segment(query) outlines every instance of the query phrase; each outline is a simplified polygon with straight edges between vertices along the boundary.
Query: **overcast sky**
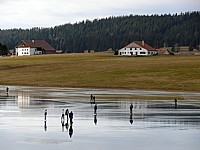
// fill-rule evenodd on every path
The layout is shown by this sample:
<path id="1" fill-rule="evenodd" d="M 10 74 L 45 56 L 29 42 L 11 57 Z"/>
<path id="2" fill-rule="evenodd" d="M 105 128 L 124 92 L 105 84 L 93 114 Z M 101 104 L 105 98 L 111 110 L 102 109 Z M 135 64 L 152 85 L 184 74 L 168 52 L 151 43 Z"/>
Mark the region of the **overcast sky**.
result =
<path id="1" fill-rule="evenodd" d="M 88 19 L 90 20 L 103 18 L 111 16 L 117 16 L 133 14 L 133 15 L 140 14 L 156 14 L 173 13 L 177 13 L 189 11 L 200 11 L 200 0 L 0 0 L 0 29 L 21 28 L 44 27 L 53 27 L 57 25 L 61 25 L 67 23 L 73 23 Z"/>

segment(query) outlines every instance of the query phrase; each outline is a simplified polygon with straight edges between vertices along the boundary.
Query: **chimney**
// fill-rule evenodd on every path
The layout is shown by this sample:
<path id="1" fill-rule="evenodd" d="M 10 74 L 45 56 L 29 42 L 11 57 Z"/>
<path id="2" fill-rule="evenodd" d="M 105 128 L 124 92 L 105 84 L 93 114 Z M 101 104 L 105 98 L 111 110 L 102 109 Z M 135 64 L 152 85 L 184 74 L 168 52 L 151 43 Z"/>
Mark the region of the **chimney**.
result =
<path id="1" fill-rule="evenodd" d="M 32 43 L 35 43 L 34 39 L 33 41 L 32 39 Z"/>
<path id="2" fill-rule="evenodd" d="M 144 39 L 142 42 L 143 47 L 145 44 Z"/>

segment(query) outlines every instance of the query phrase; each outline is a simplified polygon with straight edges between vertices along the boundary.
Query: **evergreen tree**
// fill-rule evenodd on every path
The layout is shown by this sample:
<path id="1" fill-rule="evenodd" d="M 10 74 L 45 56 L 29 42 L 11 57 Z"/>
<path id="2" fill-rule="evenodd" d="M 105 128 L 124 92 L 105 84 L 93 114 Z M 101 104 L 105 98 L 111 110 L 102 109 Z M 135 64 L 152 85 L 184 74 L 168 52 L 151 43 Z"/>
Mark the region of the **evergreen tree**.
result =
<path id="1" fill-rule="evenodd" d="M 2 45 L 0 42 L 0 55 L 3 56 L 8 55 L 8 50 L 6 46 L 7 45 Z"/>
<path id="2" fill-rule="evenodd" d="M 86 50 L 104 51 L 110 48 L 114 50 L 119 49 L 133 41 L 141 41 L 143 40 L 150 45 L 156 48 L 163 47 L 163 43 L 169 46 L 174 46 L 177 42 L 181 46 L 188 46 L 195 47 L 200 44 L 200 12 L 196 11 L 197 12 L 188 12 L 179 14 L 173 14 L 153 15 L 149 16 L 145 15 L 132 15 L 126 16 L 112 17 L 101 19 L 95 19 L 92 21 L 88 20 L 73 24 L 66 24 L 49 28 L 38 28 L 38 27 L 30 29 L 18 29 L 0 30 L 0 43 L 7 45 L 9 49 L 13 49 L 21 40 L 26 39 L 43 39 L 50 43 L 53 47 L 57 49 L 61 49 L 68 52 L 82 52 Z"/>

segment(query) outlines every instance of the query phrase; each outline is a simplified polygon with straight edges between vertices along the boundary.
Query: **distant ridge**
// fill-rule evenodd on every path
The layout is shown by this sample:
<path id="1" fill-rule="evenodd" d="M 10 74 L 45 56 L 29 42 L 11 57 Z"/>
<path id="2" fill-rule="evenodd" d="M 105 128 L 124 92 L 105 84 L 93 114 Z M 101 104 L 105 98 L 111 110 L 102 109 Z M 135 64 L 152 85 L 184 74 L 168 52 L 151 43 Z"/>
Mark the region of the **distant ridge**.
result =
<path id="1" fill-rule="evenodd" d="M 70 24 L 70 23 L 50 28 L 43 28 L 21 29 L 0 30 L 0 43 L 4 44 L 10 49 L 14 49 L 18 42 L 24 39 L 41 39 L 45 40 L 57 49 L 61 49 L 67 52 L 73 53 L 74 52 L 84 52 L 85 50 L 104 51 L 110 48 L 114 50 L 119 49 L 126 45 L 132 41 L 141 41 L 143 40 L 150 45 L 156 48 L 163 47 L 164 43 L 167 46 L 182 45 L 186 45 L 195 48 L 200 44 L 200 11 L 195 11 L 193 12 L 187 12 L 179 14 L 143 15 L 135 15 L 112 17 L 100 19 L 94 19 L 93 21 L 87 20 L 78 23 Z"/>

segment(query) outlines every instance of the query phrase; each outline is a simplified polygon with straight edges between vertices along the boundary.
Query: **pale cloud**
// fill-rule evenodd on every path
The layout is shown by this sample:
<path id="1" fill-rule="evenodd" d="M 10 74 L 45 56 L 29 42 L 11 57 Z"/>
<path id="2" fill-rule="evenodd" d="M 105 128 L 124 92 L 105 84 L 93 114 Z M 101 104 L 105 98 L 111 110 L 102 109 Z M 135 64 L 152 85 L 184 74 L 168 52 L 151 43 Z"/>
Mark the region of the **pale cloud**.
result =
<path id="1" fill-rule="evenodd" d="M 199 11 L 200 0 L 164 0 L 128 0 L 72 0 L 26 0 L 0 0 L 0 16 L 1 20 L 0 24 L 0 28 L 6 29 L 7 28 L 20 28 L 43 27 L 53 27 L 53 26 L 71 22 L 72 23 L 82 21 L 82 20 L 99 18 L 113 16 L 125 15 L 134 14 L 152 14 L 159 13 L 157 14 L 166 13 L 177 13 L 189 11 Z"/>

